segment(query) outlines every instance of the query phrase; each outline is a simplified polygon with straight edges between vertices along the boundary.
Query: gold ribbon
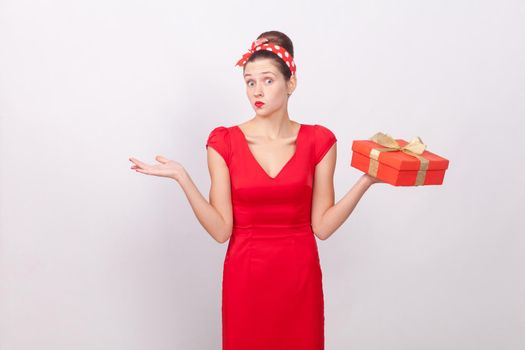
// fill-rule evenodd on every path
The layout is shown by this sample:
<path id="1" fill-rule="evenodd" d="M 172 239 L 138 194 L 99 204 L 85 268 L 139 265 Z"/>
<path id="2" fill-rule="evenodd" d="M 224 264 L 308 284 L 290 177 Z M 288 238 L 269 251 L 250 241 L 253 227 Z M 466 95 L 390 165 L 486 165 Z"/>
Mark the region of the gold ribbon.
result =
<path id="1" fill-rule="evenodd" d="M 430 161 L 420 155 L 425 151 L 426 146 L 423 142 L 420 137 L 416 137 L 404 146 L 400 146 L 396 140 L 392 137 L 390 135 L 378 132 L 369 139 L 385 147 L 383 148 L 372 148 L 370 152 L 370 163 L 368 173 L 372 176 L 377 177 L 377 173 L 379 166 L 379 156 L 381 152 L 400 151 L 417 158 L 420 160 L 420 167 L 417 174 L 415 184 L 416 186 L 423 185 L 428 167 Z"/>

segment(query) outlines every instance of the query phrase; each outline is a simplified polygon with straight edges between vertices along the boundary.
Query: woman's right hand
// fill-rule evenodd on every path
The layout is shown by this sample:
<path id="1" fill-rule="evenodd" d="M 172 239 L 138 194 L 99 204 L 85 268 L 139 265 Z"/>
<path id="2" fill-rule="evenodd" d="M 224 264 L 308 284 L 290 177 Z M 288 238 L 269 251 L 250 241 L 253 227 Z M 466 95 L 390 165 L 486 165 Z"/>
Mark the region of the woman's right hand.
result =
<path id="1" fill-rule="evenodd" d="M 144 174 L 171 178 L 178 181 L 187 174 L 181 164 L 175 161 L 171 160 L 159 155 L 157 155 L 155 159 L 161 164 L 150 165 L 140 161 L 137 159 L 132 157 L 128 159 L 135 164 L 130 168 Z"/>

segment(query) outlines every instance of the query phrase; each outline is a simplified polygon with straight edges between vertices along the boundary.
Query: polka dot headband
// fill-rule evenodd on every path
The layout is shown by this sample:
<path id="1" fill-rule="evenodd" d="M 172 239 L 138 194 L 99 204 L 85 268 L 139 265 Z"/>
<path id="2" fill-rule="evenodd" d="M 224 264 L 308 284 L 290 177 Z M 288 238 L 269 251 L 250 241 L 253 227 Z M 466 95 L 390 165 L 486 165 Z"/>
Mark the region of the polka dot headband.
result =
<path id="1" fill-rule="evenodd" d="M 267 42 L 270 41 L 266 38 L 261 38 L 256 40 L 252 43 L 251 47 L 248 52 L 243 55 L 241 59 L 237 62 L 235 66 L 244 66 L 253 53 L 260 50 L 264 49 L 274 53 L 284 61 L 290 70 L 292 75 L 294 75 L 296 71 L 296 66 L 293 59 L 292 55 L 285 49 L 281 46 L 270 43 Z"/>

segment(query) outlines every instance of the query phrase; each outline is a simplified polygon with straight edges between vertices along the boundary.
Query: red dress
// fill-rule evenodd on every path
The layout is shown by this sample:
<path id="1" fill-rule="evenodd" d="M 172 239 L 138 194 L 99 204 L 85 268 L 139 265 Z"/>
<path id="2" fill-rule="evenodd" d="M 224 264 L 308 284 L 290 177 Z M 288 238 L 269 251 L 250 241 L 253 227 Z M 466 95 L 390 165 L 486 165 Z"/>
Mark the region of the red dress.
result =
<path id="1" fill-rule="evenodd" d="M 327 128 L 321 125 L 301 124 L 294 154 L 275 177 L 270 177 L 256 160 L 251 152 L 244 134 L 238 126 L 218 126 L 210 132 L 206 145 L 213 147 L 224 159 L 230 172 L 233 213 L 233 228 L 224 261 L 222 288 L 222 350 L 324 350 L 324 304 L 321 268 L 316 239 L 311 227 L 312 190 L 315 167 L 337 140 L 334 134 Z"/>

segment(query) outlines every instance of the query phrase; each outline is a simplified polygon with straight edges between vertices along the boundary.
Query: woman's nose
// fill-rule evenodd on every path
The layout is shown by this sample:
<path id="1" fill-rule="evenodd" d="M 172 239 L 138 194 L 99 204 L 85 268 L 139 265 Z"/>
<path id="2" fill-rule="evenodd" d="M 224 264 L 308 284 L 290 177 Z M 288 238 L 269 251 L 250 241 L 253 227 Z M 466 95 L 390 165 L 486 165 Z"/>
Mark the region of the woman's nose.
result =
<path id="1" fill-rule="evenodd" d="M 255 97 L 259 97 L 263 96 L 263 93 L 261 88 L 260 87 L 256 87 L 254 91 L 254 95 Z"/>

